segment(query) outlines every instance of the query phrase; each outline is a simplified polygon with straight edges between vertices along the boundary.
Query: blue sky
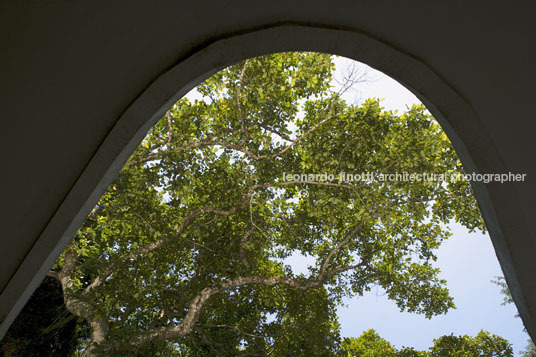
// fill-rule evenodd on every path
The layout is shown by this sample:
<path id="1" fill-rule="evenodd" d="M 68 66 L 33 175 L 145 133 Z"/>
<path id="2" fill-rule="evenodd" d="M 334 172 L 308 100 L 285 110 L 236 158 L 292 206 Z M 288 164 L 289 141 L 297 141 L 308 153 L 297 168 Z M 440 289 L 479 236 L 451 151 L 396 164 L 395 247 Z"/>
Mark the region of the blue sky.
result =
<path id="1" fill-rule="evenodd" d="M 401 313 L 394 303 L 374 291 L 362 297 L 347 299 L 348 306 L 339 308 L 338 313 L 344 336 L 358 336 L 366 329 L 373 328 L 383 337 L 399 347 L 403 345 L 423 349 L 430 347 L 434 338 L 453 333 L 457 335 L 467 334 L 474 336 L 482 329 L 506 338 L 513 344 L 516 353 L 526 346 L 528 337 L 523 331 L 523 326 L 520 319 L 513 316 L 518 312 L 513 305 L 501 306 L 502 296 L 498 286 L 489 281 L 502 274 L 489 237 L 480 233 L 469 234 L 465 228 L 456 224 L 451 224 L 453 235 L 438 251 L 438 266 L 441 270 L 441 276 L 445 279 L 457 308 L 444 315 L 435 317 L 429 320 L 422 316 L 406 313 Z"/>

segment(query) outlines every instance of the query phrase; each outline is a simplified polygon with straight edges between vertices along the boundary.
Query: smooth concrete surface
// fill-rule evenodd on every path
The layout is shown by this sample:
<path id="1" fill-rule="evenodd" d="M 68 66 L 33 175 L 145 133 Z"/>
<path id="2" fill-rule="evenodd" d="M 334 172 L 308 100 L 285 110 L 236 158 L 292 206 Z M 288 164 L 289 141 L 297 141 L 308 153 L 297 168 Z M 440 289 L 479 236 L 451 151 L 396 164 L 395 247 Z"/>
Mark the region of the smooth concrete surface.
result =
<path id="1" fill-rule="evenodd" d="M 478 184 L 473 185 L 498 257 L 527 330 L 536 338 L 536 258 L 536 231 L 531 223 L 535 216 L 536 180 L 533 97 L 536 78 L 536 25 L 532 18 L 536 8 L 533 2 L 391 1 L 235 1 L 176 2 L 42 0 L 21 2 L 9 1 L 0 2 L 0 35 L 1 193 L 2 234 L 0 241 L 0 338 L 112 179 L 151 126 L 171 104 L 212 73 L 239 60 L 271 52 L 297 50 L 321 51 L 346 56 L 366 63 L 400 81 L 421 98 L 447 131 L 468 172 L 528 174 L 524 183 Z"/>

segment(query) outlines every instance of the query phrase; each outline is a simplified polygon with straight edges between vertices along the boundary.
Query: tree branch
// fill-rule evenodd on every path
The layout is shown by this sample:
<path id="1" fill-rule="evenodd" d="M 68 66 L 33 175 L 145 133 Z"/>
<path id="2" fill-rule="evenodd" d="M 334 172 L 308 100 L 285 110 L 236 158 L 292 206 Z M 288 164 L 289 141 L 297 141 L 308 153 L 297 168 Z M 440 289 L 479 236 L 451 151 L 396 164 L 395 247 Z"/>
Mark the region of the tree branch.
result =
<path id="1" fill-rule="evenodd" d="M 62 269 L 56 274 L 62 288 L 63 296 L 66 309 L 73 315 L 83 318 L 90 325 L 90 343 L 88 348 L 84 352 L 83 356 L 91 356 L 95 348 L 95 344 L 101 343 L 107 339 L 109 331 L 109 324 L 107 320 L 102 317 L 98 316 L 97 311 L 92 305 L 75 297 L 71 292 L 73 286 L 72 277 L 79 257 L 75 248 L 75 241 L 73 240 L 64 251 L 64 256 Z"/>
<path id="2" fill-rule="evenodd" d="M 59 280 L 59 272 L 53 271 L 52 270 L 47 272 L 47 276 L 53 278 L 57 280 Z"/>
<path id="3" fill-rule="evenodd" d="M 150 252 L 161 247 L 176 237 L 180 237 L 186 227 L 190 224 L 199 216 L 204 213 L 212 213 L 221 216 L 229 216 L 234 214 L 245 208 L 252 195 L 254 190 L 263 185 L 255 185 L 250 188 L 249 192 L 245 195 L 246 199 L 239 203 L 235 206 L 228 210 L 221 209 L 212 206 L 208 206 L 195 209 L 186 216 L 174 233 L 174 236 L 166 236 L 153 242 L 150 244 L 138 248 L 129 253 L 122 256 L 115 262 L 111 262 L 108 266 L 104 268 L 103 272 L 96 277 L 84 290 L 85 293 L 102 284 L 113 271 L 118 262 L 135 259 L 139 256 Z"/>
<path id="4" fill-rule="evenodd" d="M 257 125 L 268 132 L 278 135 L 281 138 L 287 141 L 292 141 L 292 139 L 287 135 L 273 128 L 271 128 L 261 123 L 257 123 Z"/>
<path id="5" fill-rule="evenodd" d="M 333 118 L 334 116 L 331 115 L 331 109 L 330 107 L 330 112 L 328 116 L 310 128 L 303 134 L 297 138 L 295 139 L 288 145 L 280 151 L 276 153 L 269 155 L 262 155 L 258 157 L 259 159 L 270 158 L 274 158 L 279 156 L 283 154 L 287 151 L 289 150 L 300 141 L 302 140 L 324 123 Z"/>
<path id="6" fill-rule="evenodd" d="M 168 133 L 167 148 L 169 149 L 171 145 L 173 134 L 172 120 L 171 109 L 167 111 L 165 116 L 166 116 L 168 128 Z"/>
<path id="7" fill-rule="evenodd" d="M 322 275 L 326 273 L 327 268 L 331 262 L 334 256 L 339 252 L 341 248 L 347 244 L 351 238 L 355 236 L 360 229 L 362 228 L 363 224 L 364 223 L 361 223 L 355 227 L 346 235 L 344 239 L 335 246 L 328 254 L 328 255 L 322 265 L 319 274 Z"/>
<path id="8" fill-rule="evenodd" d="M 357 264 L 337 268 L 319 275 L 316 279 L 299 280 L 285 276 L 271 277 L 250 276 L 240 277 L 222 282 L 219 286 L 214 286 L 205 288 L 196 296 L 191 301 L 188 307 L 188 311 L 180 324 L 151 329 L 135 335 L 130 339 L 130 343 L 135 346 L 139 347 L 149 342 L 154 339 L 165 340 L 186 336 L 193 330 L 194 326 L 198 319 L 203 307 L 212 296 L 226 290 L 243 286 L 250 284 L 258 284 L 266 286 L 286 285 L 299 290 L 306 290 L 318 287 L 322 285 L 337 274 L 366 265 L 364 261 Z"/>
<path id="9" fill-rule="evenodd" d="M 240 145 L 227 142 L 223 141 L 213 140 L 203 140 L 187 144 L 180 149 L 186 150 L 204 146 L 221 146 L 233 150 L 241 152 L 245 154 L 255 160 L 259 160 L 264 157 L 255 154 L 246 149 Z"/>
<path id="10" fill-rule="evenodd" d="M 250 333 L 245 332 L 239 328 L 234 326 L 222 324 L 215 325 L 207 324 L 202 325 L 207 327 L 214 328 L 228 328 L 233 329 L 237 331 L 241 334 L 247 336 L 249 336 L 255 338 L 261 338 L 263 339 L 271 337 L 269 336 L 264 335 L 266 336 L 257 335 Z"/>
<path id="11" fill-rule="evenodd" d="M 241 260 L 244 265 L 248 265 L 248 262 L 245 249 L 244 246 L 247 242 L 250 236 L 251 236 L 255 229 L 256 228 L 252 225 L 246 232 L 241 239 L 240 244 L 240 250 L 239 254 Z"/>

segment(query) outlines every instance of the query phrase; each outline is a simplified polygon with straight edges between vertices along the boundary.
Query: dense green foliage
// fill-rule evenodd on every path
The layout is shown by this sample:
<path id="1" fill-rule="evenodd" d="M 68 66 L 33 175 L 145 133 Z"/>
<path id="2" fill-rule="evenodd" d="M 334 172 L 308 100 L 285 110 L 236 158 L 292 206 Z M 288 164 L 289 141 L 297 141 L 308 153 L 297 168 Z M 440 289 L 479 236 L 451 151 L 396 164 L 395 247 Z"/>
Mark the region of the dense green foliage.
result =
<path id="1" fill-rule="evenodd" d="M 340 340 L 335 308 L 343 296 L 359 295 L 379 284 L 401 309 L 430 316 L 444 313 L 455 305 L 434 264 L 434 252 L 449 234 L 445 224 L 454 219 L 470 229 L 485 229 L 468 182 L 400 181 L 386 182 L 380 174 L 401 173 L 464 173 L 448 138 L 423 106 L 414 106 L 402 115 L 383 111 L 378 100 L 369 100 L 361 106 L 348 104 L 330 86 L 334 66 L 330 56 L 310 53 L 285 53 L 250 59 L 219 72 L 198 86 L 203 100 L 182 99 L 173 106 L 147 136 L 99 202 L 51 272 L 62 284 L 68 310 L 88 322 L 92 337 L 86 353 L 159 355 L 220 355 L 259 354 L 286 355 L 332 355 L 338 351 Z M 307 274 L 296 274 L 284 261 L 294 253 L 314 258 Z M 369 181 L 339 182 L 336 178 L 341 173 L 371 173 Z M 336 179 L 330 182 L 287 174 L 333 174 Z"/>
<path id="2" fill-rule="evenodd" d="M 387 341 L 379 336 L 373 329 L 364 332 L 359 338 L 345 338 L 341 345 L 341 356 L 380 357 L 471 357 L 479 356 L 492 357 L 509 357 L 513 356 L 512 347 L 505 339 L 485 331 L 480 331 L 475 338 L 466 335 L 462 336 L 453 336 L 455 335 L 443 336 L 434 340 L 434 345 L 427 351 L 418 351 L 412 348 L 403 348 L 398 350 Z"/>
<path id="3" fill-rule="evenodd" d="M 466 357 L 473 356 L 513 356 L 512 347 L 506 340 L 502 338 L 484 331 L 480 331 L 475 338 L 466 335 L 462 336 L 444 336 L 434 341 L 434 345 L 430 350 L 430 356 L 468 356 Z"/>
<path id="4" fill-rule="evenodd" d="M 397 357 L 398 355 L 396 350 L 392 344 L 391 344 L 372 329 L 365 331 L 359 338 L 343 338 L 341 345 L 341 356 L 351 356 L 374 357 L 380 356 L 385 357 Z"/>

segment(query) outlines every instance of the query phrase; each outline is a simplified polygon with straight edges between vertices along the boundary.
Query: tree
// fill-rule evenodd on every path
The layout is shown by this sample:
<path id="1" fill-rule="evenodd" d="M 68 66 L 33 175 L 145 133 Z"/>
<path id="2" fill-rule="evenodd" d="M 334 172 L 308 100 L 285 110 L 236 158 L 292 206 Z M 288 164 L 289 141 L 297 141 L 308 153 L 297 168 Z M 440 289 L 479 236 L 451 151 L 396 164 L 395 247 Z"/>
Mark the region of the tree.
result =
<path id="1" fill-rule="evenodd" d="M 124 354 L 169 355 L 308 354 L 333 354 L 339 347 L 338 323 L 333 309 L 345 295 L 359 295 L 379 284 L 401 309 L 430 316 L 444 313 L 455 305 L 434 264 L 434 251 L 450 233 L 444 224 L 454 219 L 471 230 L 485 229 L 468 181 L 385 181 L 385 173 L 463 174 L 463 169 L 447 137 L 423 106 L 414 106 L 402 115 L 383 111 L 378 100 L 369 100 L 360 106 L 347 104 L 340 96 L 356 79 L 350 78 L 337 93 L 330 86 L 334 66 L 330 56 L 313 53 L 283 53 L 246 60 L 217 73 L 197 87 L 204 100 L 179 100 L 149 133 L 87 219 L 48 275 L 61 282 L 67 309 L 87 322 L 92 333 L 85 354 Z M 295 274 L 283 260 L 295 253 L 316 258 L 308 274 Z M 337 180 L 339 173 L 369 173 L 369 177 L 361 181 Z"/>
<path id="2" fill-rule="evenodd" d="M 488 357 L 497 356 L 513 356 L 511 344 L 502 338 L 485 331 L 480 331 L 475 338 L 466 335 L 462 336 L 444 336 L 434 341 L 434 345 L 430 350 L 430 356 L 490 356 Z"/>
<path id="3" fill-rule="evenodd" d="M 69 356 L 74 352 L 78 344 L 78 340 L 85 337 L 85 323 L 77 321 L 76 316 L 69 313 L 64 306 L 61 286 L 57 281 L 51 278 L 45 278 L 17 317 L 4 337 L 0 342 L 0 355 L 5 356 Z"/>
<path id="4" fill-rule="evenodd" d="M 341 344 L 341 356 L 349 356 L 374 357 L 378 356 L 387 357 L 397 357 L 397 352 L 393 345 L 392 345 L 386 340 L 380 337 L 380 336 L 374 329 L 369 329 L 362 334 L 359 338 L 344 338 Z"/>
<path id="5" fill-rule="evenodd" d="M 434 340 L 434 345 L 427 351 L 418 351 L 412 348 L 405 347 L 398 350 L 387 341 L 379 336 L 373 329 L 364 332 L 359 338 L 345 338 L 341 345 L 341 356 L 360 356 L 364 357 L 368 356 L 397 357 L 442 357 L 447 356 L 451 357 L 460 356 L 468 357 L 483 356 L 490 357 L 494 356 L 509 357 L 513 356 L 512 347 L 505 339 L 485 331 L 480 331 L 474 338 L 467 335 L 459 336 L 450 335 L 441 337 Z"/>

